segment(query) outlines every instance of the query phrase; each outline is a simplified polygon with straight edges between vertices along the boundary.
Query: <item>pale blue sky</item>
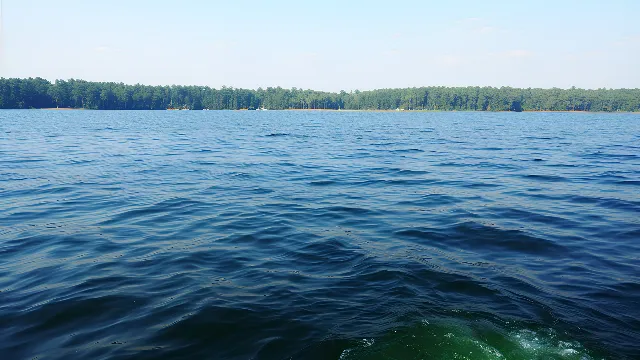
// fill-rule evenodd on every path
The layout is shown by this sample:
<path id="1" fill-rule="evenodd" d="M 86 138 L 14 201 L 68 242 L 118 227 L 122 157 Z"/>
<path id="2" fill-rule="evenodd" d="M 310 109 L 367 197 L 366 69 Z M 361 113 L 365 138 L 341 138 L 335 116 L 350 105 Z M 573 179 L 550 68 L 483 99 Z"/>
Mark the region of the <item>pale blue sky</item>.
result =
<path id="1" fill-rule="evenodd" d="M 308 88 L 323 90 L 344 90 L 435 85 L 459 86 L 476 85 L 531 87 L 640 88 L 640 0 L 472 1 L 414 1 L 406 0 L 384 1 L 299 1 L 109 0 L 3 0 L 2 47 L 0 58 L 0 77 L 79 78 L 89 80 L 152 84 L 189 84 L 251 88 L 274 86 Z"/>

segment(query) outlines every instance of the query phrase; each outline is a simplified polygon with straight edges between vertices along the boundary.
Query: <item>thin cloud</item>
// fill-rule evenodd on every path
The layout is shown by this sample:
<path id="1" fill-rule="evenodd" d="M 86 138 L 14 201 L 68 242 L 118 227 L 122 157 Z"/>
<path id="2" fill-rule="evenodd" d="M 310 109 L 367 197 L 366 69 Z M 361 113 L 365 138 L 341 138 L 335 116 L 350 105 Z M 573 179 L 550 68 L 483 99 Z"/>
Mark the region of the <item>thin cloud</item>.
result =
<path id="1" fill-rule="evenodd" d="M 517 50 L 513 50 L 507 51 L 502 54 L 504 57 L 513 58 L 527 58 L 531 57 L 535 55 L 532 51 L 519 49 Z"/>
<path id="2" fill-rule="evenodd" d="M 466 18 L 458 20 L 457 23 L 462 24 L 477 23 L 483 21 L 483 19 L 479 17 L 469 17 L 471 18 Z"/>
<path id="3" fill-rule="evenodd" d="M 110 53 L 116 53 L 121 51 L 121 49 L 119 48 L 107 46 L 102 45 L 104 46 L 98 46 L 93 48 L 93 50 L 94 52 L 103 54 Z"/>
<path id="4" fill-rule="evenodd" d="M 498 29 L 497 27 L 491 26 L 483 26 L 476 28 L 475 31 L 480 34 L 488 34 L 496 32 Z"/>
<path id="5" fill-rule="evenodd" d="M 499 27 L 494 26 L 489 23 L 485 19 L 477 17 L 468 18 L 456 21 L 457 27 L 464 30 L 474 34 L 485 35 L 495 33 L 501 30 Z"/>
<path id="6" fill-rule="evenodd" d="M 627 36 L 622 38 L 615 42 L 614 43 L 615 46 L 627 46 L 640 45 L 640 34 L 636 34 L 638 35 Z"/>
<path id="7" fill-rule="evenodd" d="M 439 65 L 453 67 L 461 65 L 466 61 L 463 57 L 455 55 L 443 55 L 436 57 L 436 63 Z"/>
<path id="8" fill-rule="evenodd" d="M 400 51 L 396 48 L 392 48 L 392 49 L 385 51 L 383 54 L 387 56 L 395 56 L 400 54 Z"/>

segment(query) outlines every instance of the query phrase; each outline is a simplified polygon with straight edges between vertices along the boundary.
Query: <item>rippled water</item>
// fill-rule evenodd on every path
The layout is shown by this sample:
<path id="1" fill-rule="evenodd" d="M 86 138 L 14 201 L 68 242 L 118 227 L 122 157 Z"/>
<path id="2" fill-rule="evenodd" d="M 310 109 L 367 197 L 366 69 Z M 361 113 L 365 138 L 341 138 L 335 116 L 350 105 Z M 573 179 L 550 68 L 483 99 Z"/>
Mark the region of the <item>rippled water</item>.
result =
<path id="1" fill-rule="evenodd" d="M 640 359 L 640 116 L 628 114 L 265 112 L 93 112 L 1 111 L 0 116 L 0 351 L 3 359 L 153 359 L 176 358 L 247 359 Z"/>

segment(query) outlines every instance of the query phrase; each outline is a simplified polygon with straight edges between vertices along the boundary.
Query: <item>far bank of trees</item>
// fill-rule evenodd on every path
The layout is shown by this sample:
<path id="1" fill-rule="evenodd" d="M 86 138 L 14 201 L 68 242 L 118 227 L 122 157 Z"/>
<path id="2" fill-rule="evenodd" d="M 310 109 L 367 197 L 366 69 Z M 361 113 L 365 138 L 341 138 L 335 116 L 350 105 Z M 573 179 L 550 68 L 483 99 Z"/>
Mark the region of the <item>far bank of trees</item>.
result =
<path id="1" fill-rule="evenodd" d="M 458 111 L 584 111 L 611 112 L 615 111 L 640 112 L 640 89 L 606 89 L 588 90 L 575 88 L 567 89 L 525 89 L 506 87 L 427 87 L 345 92 L 336 93 L 297 89 L 284 89 L 279 87 L 253 90 L 224 87 L 216 89 L 200 86 L 159 86 L 131 85 L 109 82 L 90 82 L 82 80 L 56 80 L 54 84 L 42 78 L 16 79 L 0 78 L 0 109 L 52 108 L 57 107 L 114 110 L 162 110 L 170 108 L 203 109 L 248 109 L 264 107 L 270 109 L 341 109 L 364 110 L 392 110 L 396 109 L 415 110 Z"/>

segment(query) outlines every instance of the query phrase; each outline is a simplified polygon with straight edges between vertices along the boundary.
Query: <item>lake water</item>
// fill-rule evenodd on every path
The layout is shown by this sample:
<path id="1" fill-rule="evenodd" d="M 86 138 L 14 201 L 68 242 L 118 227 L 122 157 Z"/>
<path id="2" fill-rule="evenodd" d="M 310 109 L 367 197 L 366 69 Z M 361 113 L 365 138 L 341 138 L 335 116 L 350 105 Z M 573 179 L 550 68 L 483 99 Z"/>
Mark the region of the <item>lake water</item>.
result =
<path id="1" fill-rule="evenodd" d="M 640 116 L 631 114 L 508 113 L 235 112 L 202 111 L 115 112 L 0 111 L 0 353 L 3 359 L 476 359 L 640 359 Z"/>

